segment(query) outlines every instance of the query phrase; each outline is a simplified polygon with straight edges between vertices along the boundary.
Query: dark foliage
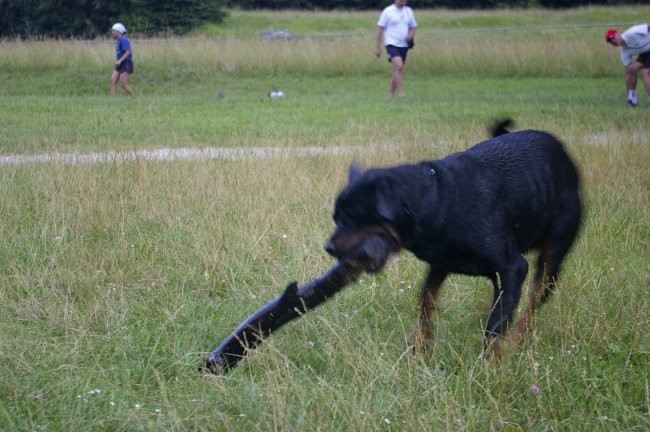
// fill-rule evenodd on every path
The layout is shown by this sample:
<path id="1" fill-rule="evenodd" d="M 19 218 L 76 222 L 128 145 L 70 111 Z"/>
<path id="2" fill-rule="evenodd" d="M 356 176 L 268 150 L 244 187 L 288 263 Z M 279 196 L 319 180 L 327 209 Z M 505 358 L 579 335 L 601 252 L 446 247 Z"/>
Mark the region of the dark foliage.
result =
<path id="1" fill-rule="evenodd" d="M 112 22 L 123 22 L 132 34 L 144 35 L 167 34 L 183 34 L 204 23 L 221 23 L 226 15 L 225 6 L 246 9 L 303 9 L 307 10 L 320 9 L 378 10 L 390 4 L 393 0 L 113 0 L 109 1 L 97 0 L 0 0 L 0 37 L 20 37 L 91 38 L 109 33 Z M 415 0 L 409 3 L 414 8 L 490 9 L 498 7 L 525 7 L 534 5 L 552 8 L 563 8 L 601 4 L 645 4 L 649 0 Z"/>
<path id="2" fill-rule="evenodd" d="M 648 4 L 650 0 L 537 0 L 540 6 L 548 8 L 561 9 L 581 6 L 594 5 L 621 5 L 644 4 Z"/>
<path id="3" fill-rule="evenodd" d="M 149 35 L 160 33 L 182 34 L 203 23 L 221 23 L 226 14 L 223 9 L 227 0 L 70 0 L 63 2 L 56 0 L 0 0 L 0 37 L 46 37 L 65 38 L 69 37 L 90 38 L 108 34 L 113 23 L 123 21 L 130 33 Z"/>
<path id="4" fill-rule="evenodd" d="M 132 27 L 145 34 L 153 34 L 166 33 L 183 34 L 204 23 L 221 23 L 226 14 L 223 10 L 226 0 L 176 0 L 170 1 L 148 0 L 131 0 L 132 9 L 124 20 L 130 22 Z"/>
<path id="5" fill-rule="evenodd" d="M 413 8 L 420 9 L 440 8 L 461 9 L 490 9 L 498 7 L 519 7 L 540 6 L 554 8 L 565 8 L 583 6 L 588 4 L 595 5 L 600 4 L 604 5 L 641 4 L 647 4 L 649 0 L 414 0 L 409 2 Z M 367 10 L 380 9 L 392 3 L 393 0 L 271 0 L 228 0 L 228 6 L 244 9 L 319 9 L 327 10 L 336 9 Z"/>

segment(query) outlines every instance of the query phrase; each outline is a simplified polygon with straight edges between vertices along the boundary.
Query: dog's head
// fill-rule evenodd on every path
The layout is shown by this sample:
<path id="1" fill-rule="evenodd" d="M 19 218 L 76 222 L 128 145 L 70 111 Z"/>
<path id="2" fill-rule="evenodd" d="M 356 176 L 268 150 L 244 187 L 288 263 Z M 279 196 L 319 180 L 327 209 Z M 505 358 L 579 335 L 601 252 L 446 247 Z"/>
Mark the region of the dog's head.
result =
<path id="1" fill-rule="evenodd" d="M 329 254 L 340 260 L 354 260 L 362 264 L 367 272 L 377 272 L 383 268 L 391 254 L 401 249 L 401 234 L 399 229 L 400 221 L 404 216 L 404 211 L 397 182 L 387 170 L 374 169 L 362 173 L 360 169 L 354 165 L 349 168 L 349 178 L 347 184 L 336 199 L 333 217 L 336 227 L 325 248 Z"/>

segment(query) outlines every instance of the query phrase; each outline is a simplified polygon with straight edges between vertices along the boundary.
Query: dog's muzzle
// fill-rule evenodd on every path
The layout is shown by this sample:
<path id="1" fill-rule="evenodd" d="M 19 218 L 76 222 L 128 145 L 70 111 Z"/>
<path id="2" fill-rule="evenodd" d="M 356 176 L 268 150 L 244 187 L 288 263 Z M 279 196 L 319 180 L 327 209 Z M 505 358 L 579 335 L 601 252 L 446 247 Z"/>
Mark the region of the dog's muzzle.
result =
<path id="1" fill-rule="evenodd" d="M 336 258 L 343 261 L 355 261 L 362 265 L 365 271 L 372 273 L 380 271 L 385 265 L 390 255 L 400 249 L 392 237 L 380 232 L 368 232 L 361 235 L 357 232 L 353 233 L 348 233 L 337 231 L 325 246 L 325 250 L 331 255 Z"/>

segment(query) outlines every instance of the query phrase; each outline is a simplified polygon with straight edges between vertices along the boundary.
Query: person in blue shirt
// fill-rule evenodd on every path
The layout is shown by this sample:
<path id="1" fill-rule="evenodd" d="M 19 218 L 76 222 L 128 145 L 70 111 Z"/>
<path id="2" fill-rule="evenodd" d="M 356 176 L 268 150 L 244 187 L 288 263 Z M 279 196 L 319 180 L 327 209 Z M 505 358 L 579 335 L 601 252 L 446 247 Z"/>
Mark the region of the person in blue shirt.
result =
<path id="1" fill-rule="evenodd" d="M 133 90 L 129 84 L 129 77 L 134 71 L 132 51 L 129 39 L 126 35 L 126 28 L 122 23 L 117 23 L 112 26 L 112 36 L 115 40 L 116 58 L 115 67 L 110 79 L 111 91 L 111 96 L 116 96 L 116 88 L 118 81 L 120 85 L 129 96 L 134 96 Z"/>

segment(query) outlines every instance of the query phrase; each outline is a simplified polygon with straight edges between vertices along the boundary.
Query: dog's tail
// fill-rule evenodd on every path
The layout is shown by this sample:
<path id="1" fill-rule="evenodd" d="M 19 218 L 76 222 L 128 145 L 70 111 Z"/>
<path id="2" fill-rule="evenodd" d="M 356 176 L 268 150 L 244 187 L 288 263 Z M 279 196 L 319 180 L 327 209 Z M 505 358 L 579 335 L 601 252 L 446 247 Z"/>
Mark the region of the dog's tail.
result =
<path id="1" fill-rule="evenodd" d="M 514 121 L 510 118 L 506 118 L 504 119 L 498 120 L 492 123 L 489 128 L 489 132 L 492 138 L 502 135 L 510 133 L 510 132 L 507 128 L 514 125 Z"/>

